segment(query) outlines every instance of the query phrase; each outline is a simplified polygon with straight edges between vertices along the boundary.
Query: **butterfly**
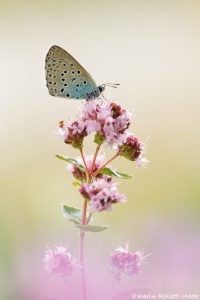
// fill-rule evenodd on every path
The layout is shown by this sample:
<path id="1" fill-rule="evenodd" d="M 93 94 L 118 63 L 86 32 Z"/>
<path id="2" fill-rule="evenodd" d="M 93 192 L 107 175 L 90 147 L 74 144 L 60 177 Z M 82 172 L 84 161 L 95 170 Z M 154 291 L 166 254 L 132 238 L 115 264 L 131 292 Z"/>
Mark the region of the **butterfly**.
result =
<path id="1" fill-rule="evenodd" d="M 105 89 L 105 86 L 108 85 L 114 87 L 119 84 L 105 84 L 97 86 L 94 80 L 88 72 L 65 50 L 58 46 L 54 45 L 49 50 L 46 56 L 45 64 L 46 78 L 46 84 L 50 94 L 54 96 L 65 98 L 93 100 L 99 97 Z"/>

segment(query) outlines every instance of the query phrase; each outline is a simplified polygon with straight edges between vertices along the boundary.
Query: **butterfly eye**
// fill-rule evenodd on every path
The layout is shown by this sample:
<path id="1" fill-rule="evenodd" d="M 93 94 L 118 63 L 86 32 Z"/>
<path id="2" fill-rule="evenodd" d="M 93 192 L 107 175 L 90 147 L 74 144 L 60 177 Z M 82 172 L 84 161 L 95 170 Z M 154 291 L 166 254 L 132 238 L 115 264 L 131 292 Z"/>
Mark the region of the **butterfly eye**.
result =
<path id="1" fill-rule="evenodd" d="M 100 93 L 102 93 L 104 91 L 105 87 L 103 86 L 99 86 L 98 88 Z"/>

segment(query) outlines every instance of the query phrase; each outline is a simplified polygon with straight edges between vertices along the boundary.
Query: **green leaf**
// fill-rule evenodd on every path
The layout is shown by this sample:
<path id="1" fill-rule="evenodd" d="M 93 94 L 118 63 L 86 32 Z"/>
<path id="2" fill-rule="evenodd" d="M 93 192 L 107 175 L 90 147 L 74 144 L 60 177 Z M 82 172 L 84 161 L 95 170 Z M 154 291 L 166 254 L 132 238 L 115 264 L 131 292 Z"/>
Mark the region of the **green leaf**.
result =
<path id="1" fill-rule="evenodd" d="M 117 171 L 115 171 L 107 167 L 103 168 L 102 171 L 101 169 L 99 173 L 101 174 L 110 176 L 115 177 L 122 179 L 128 179 L 132 177 L 133 176 L 131 176 L 127 174 L 122 173 Z"/>
<path id="2" fill-rule="evenodd" d="M 62 210 L 64 217 L 68 219 L 70 221 L 78 225 L 81 223 L 82 215 L 81 211 L 80 210 L 73 207 L 68 206 L 66 205 L 62 205 Z"/>
<path id="3" fill-rule="evenodd" d="M 78 188 L 82 186 L 81 185 L 79 182 L 73 182 L 73 185 Z"/>
<path id="4" fill-rule="evenodd" d="M 107 229 L 108 227 L 108 225 L 86 225 L 76 224 L 76 227 L 85 231 L 94 232 L 101 232 Z"/>
<path id="5" fill-rule="evenodd" d="M 94 232 L 100 232 L 105 230 L 109 227 L 106 225 L 83 225 L 81 224 L 82 214 L 80 210 L 73 207 L 71 207 L 66 205 L 62 205 L 62 211 L 65 218 L 66 218 L 70 221 L 74 223 L 76 227 L 85 231 Z"/>
<path id="6" fill-rule="evenodd" d="M 54 155 L 61 160 L 62 160 L 69 163 L 73 165 L 75 165 L 82 171 L 84 171 L 84 166 L 81 164 L 76 160 L 72 158 L 63 156 L 61 155 Z"/>
<path id="7" fill-rule="evenodd" d="M 94 140 L 94 142 L 100 146 L 104 143 L 105 139 L 106 138 L 104 138 L 97 133 L 96 134 Z"/>

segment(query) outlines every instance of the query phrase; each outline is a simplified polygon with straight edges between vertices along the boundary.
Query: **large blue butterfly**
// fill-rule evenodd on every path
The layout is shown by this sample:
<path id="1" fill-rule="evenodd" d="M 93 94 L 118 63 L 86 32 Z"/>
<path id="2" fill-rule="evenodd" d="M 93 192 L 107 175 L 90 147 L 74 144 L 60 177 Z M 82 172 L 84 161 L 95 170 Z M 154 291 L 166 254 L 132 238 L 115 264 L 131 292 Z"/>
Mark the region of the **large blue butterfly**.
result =
<path id="1" fill-rule="evenodd" d="M 45 66 L 46 74 L 46 79 L 47 85 L 49 92 L 52 96 L 56 96 L 65 98 L 82 99 L 86 99 L 88 100 L 98 98 L 105 89 L 105 84 L 103 85 L 97 86 L 95 82 L 88 72 L 84 68 L 66 51 L 60 47 L 53 45 L 49 50 L 46 56 L 46 62 Z"/>

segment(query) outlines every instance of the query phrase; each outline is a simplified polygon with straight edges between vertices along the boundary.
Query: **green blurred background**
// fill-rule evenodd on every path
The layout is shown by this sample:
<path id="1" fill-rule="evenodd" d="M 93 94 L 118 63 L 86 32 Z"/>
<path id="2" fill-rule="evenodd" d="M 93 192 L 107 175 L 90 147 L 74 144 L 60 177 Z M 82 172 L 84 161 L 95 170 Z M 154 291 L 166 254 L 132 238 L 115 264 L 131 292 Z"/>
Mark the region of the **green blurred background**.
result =
<path id="1" fill-rule="evenodd" d="M 69 118 L 77 112 L 80 102 L 58 99 L 50 96 L 45 86 L 44 62 L 46 53 L 51 45 L 56 44 L 66 49 L 89 71 L 98 84 L 109 82 L 119 82 L 121 86 L 117 89 L 106 88 L 105 96 L 109 99 L 116 101 L 134 113 L 132 130 L 143 140 L 149 139 L 147 157 L 152 163 L 145 169 L 136 169 L 132 163 L 122 158 L 112 164 L 122 171 L 133 175 L 133 180 L 121 182 L 120 189 L 127 194 L 129 200 L 126 204 L 115 206 L 112 213 L 100 213 L 95 222 L 111 224 L 109 230 L 101 235 L 89 235 L 87 242 L 88 249 L 93 244 L 100 247 L 106 243 L 109 250 L 130 241 L 133 248 L 141 247 L 152 254 L 145 272 L 156 270 L 159 280 L 154 283 L 163 288 L 167 276 L 170 286 L 197 289 L 200 281 L 199 261 L 192 251 L 199 254 L 199 208 L 199 158 L 200 66 L 200 2 L 183 0 L 105 1 L 0 1 L 0 21 L 1 51 L 0 59 L 1 93 L 1 141 L 1 178 L 0 257 L 0 300 L 14 299 L 12 295 L 26 287 L 26 258 L 27 252 L 32 257 L 42 256 L 46 243 L 52 245 L 61 241 L 71 245 L 75 252 L 78 236 L 72 226 L 63 219 L 60 209 L 60 203 L 64 202 L 77 207 L 81 205 L 81 199 L 77 191 L 71 186 L 72 180 L 63 163 L 53 158 L 55 153 L 75 156 L 79 154 L 62 142 L 55 133 L 58 121 Z M 180 261 L 180 265 L 176 266 L 177 259 L 172 248 L 168 249 L 170 239 L 176 240 L 178 251 L 186 253 Z M 192 258 L 189 270 L 184 264 L 190 254 Z M 174 283 L 174 270 L 179 270 L 178 282 Z M 87 154 L 92 152 L 91 144 L 86 144 Z M 163 250 L 167 249 L 168 253 L 162 260 Z M 109 157 L 113 154 L 106 150 Z"/>

